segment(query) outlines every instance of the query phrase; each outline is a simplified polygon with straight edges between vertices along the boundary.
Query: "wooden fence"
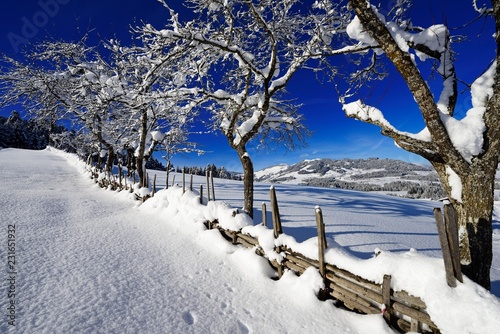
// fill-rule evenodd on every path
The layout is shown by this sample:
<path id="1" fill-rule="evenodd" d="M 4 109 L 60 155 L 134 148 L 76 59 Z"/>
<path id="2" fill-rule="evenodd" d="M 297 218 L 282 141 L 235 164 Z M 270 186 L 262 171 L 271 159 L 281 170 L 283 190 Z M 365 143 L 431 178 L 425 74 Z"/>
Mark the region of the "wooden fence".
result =
<path id="1" fill-rule="evenodd" d="M 318 260 L 311 259 L 285 246 L 280 246 L 275 249 L 278 253 L 284 255 L 284 259 L 279 263 L 275 260 L 269 262 L 277 271 L 280 278 L 285 268 L 291 270 L 300 275 L 308 268 L 313 267 L 318 270 L 324 281 L 324 289 L 318 292 L 318 298 L 323 300 L 330 299 L 335 299 L 348 309 L 365 314 L 382 314 L 389 324 L 395 329 L 402 332 L 439 333 L 439 330 L 426 311 L 426 305 L 420 298 L 412 296 L 404 291 L 392 291 L 391 286 L 391 275 L 384 275 L 382 284 L 378 284 L 349 272 L 334 265 L 325 262 L 324 255 L 327 245 L 321 208 L 316 207 L 316 219 L 318 230 Z M 256 237 L 237 231 L 225 230 L 215 221 L 204 223 L 208 229 L 218 229 L 223 236 L 234 244 L 240 244 L 251 249 L 255 249 L 256 254 L 268 258 L 263 248 Z M 279 213 L 278 204 L 274 187 L 271 187 L 271 213 L 275 239 L 283 233 Z M 263 204 L 263 224 L 265 225 L 266 209 Z"/>
<path id="2" fill-rule="evenodd" d="M 128 181 L 123 172 L 122 168 L 119 168 L 119 172 L 117 176 L 109 172 L 105 172 L 88 164 L 91 168 L 89 170 L 91 178 L 103 188 L 108 188 L 112 190 L 122 191 L 124 190 L 133 193 L 136 180 L 135 171 L 133 171 L 133 182 Z M 207 201 L 215 201 L 215 190 L 212 171 L 206 175 Z M 136 199 L 144 202 L 149 198 L 154 196 L 156 191 L 156 185 L 157 175 L 153 174 L 153 183 L 151 186 L 152 190 L 151 193 L 143 196 L 136 194 Z M 186 177 L 184 169 L 182 175 L 182 182 L 183 194 L 186 190 Z M 145 173 L 144 181 L 145 187 L 150 187 L 150 181 L 149 174 Z M 199 194 L 200 192 L 200 203 L 203 204 L 203 185 L 200 185 Z M 189 187 L 190 191 L 193 191 L 193 174 L 190 174 L 190 183 Z M 172 187 L 175 183 L 175 174 L 172 180 Z M 165 188 L 168 188 L 168 179 L 167 177 Z M 104 172 L 104 178 L 102 176 Z"/>
<path id="3" fill-rule="evenodd" d="M 326 263 L 324 255 L 327 248 L 327 242 L 321 208 L 316 207 L 316 220 L 318 231 L 318 260 L 309 258 L 285 246 L 276 247 L 275 251 L 285 256 L 281 262 L 275 260 L 269 261 L 270 265 L 276 269 L 280 278 L 285 269 L 291 270 L 300 276 L 307 269 L 312 267 L 318 270 L 324 281 L 324 288 L 318 292 L 318 296 L 321 300 L 334 299 L 338 301 L 335 305 L 365 314 L 382 314 L 391 327 L 401 332 L 441 333 L 426 311 L 426 305 L 419 297 L 415 297 L 404 291 L 395 291 L 391 289 L 391 275 L 383 275 L 382 285 L 351 273 L 332 264 Z M 204 222 L 207 229 L 217 229 L 229 241 L 255 250 L 255 253 L 269 259 L 263 248 L 256 237 L 237 231 L 227 230 L 220 226 L 217 220 Z M 271 186 L 270 195 L 270 202 L 274 236 L 277 239 L 283 232 L 275 189 Z M 95 171 L 92 175 L 101 186 L 119 190 L 128 190 L 132 192 L 133 187 L 120 177 L 112 176 L 97 181 L 99 174 Z M 447 232 L 450 228 L 441 223 L 442 217 L 438 208 L 435 215 L 439 230 L 444 229 L 442 241 L 454 246 L 453 237 L 447 237 L 455 231 Z M 445 260 L 448 284 L 453 287 L 453 276 L 458 276 L 453 267 L 454 260 L 445 254 Z M 215 200 L 215 194 L 212 176 L 207 176 L 207 201 Z M 267 216 L 265 202 L 262 207 L 263 219 L 262 225 L 267 226 Z M 203 203 L 203 186 L 200 184 L 200 203 Z M 445 208 L 445 219 L 449 222 L 448 216 L 452 215 L 449 210 Z M 186 191 L 184 173 L 182 174 L 183 191 Z M 191 175 L 190 190 L 193 180 Z M 145 200 L 152 195 L 140 199 Z M 153 197 L 155 185 L 153 185 Z"/>

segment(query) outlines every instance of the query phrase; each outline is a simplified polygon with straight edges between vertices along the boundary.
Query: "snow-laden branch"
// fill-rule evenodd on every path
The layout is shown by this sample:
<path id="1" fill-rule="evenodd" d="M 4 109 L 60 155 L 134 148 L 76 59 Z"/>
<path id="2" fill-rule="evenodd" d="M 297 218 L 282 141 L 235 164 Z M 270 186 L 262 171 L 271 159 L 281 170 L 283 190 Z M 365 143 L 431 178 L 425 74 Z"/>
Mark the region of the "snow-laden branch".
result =
<path id="1" fill-rule="evenodd" d="M 489 14 L 493 14 L 493 9 L 486 6 L 486 4 L 483 4 L 482 7 L 479 7 L 477 4 L 477 0 L 472 0 L 472 5 L 475 11 L 482 15 Z"/>
<path id="2" fill-rule="evenodd" d="M 348 117 L 356 118 L 356 119 L 380 126 L 381 127 L 386 130 L 395 131 L 395 129 L 385 118 L 380 110 L 374 107 L 365 105 L 361 100 L 357 100 L 357 101 L 349 103 L 343 105 L 343 109 Z"/>
<path id="3" fill-rule="evenodd" d="M 376 8 L 372 6 L 371 8 L 390 33 L 394 41 L 401 51 L 409 54 L 413 62 L 416 63 L 416 56 L 420 61 L 424 61 L 430 58 L 438 60 L 440 64 L 436 71 L 443 77 L 443 87 L 439 99 L 436 103 L 439 110 L 443 113 L 453 115 L 454 110 L 457 98 L 457 82 L 452 53 L 450 49 L 450 38 L 448 29 L 445 25 L 439 24 L 427 28 L 415 33 L 409 31 L 395 22 L 386 22 L 386 18 L 378 12 Z M 358 16 L 355 16 L 346 29 L 348 36 L 366 46 L 373 47 L 376 54 L 380 54 L 384 52 L 380 47 L 379 44 L 363 26 Z M 414 53 L 410 53 L 413 48 Z"/>
<path id="4" fill-rule="evenodd" d="M 377 108 L 365 105 L 361 100 L 343 104 L 343 109 L 347 116 L 367 123 L 379 126 L 381 129 L 383 134 L 393 139 L 397 145 L 404 149 L 428 158 L 431 160 L 440 160 L 430 139 L 424 132 L 417 134 L 402 132 L 393 127 L 385 118 L 382 112 Z"/>
<path id="5" fill-rule="evenodd" d="M 364 0 L 351 0 L 350 2 L 359 20 L 353 24 L 358 32 L 362 30 L 369 32 L 369 37 L 373 39 L 388 58 L 396 67 L 407 84 L 418 105 L 435 146 L 435 151 L 445 160 L 453 164 L 453 169 L 465 175 L 470 166 L 454 145 L 442 120 L 444 114 L 451 115 L 456 101 L 454 69 L 447 42 L 449 39 L 447 29 L 439 26 L 432 29 L 423 30 L 421 34 L 408 34 L 400 29 L 396 24 L 387 23 L 374 6 L 367 6 Z M 414 44 L 424 45 L 426 49 L 431 50 L 430 54 L 437 52 L 441 54 L 439 73 L 443 76 L 445 89 L 440 98 L 439 102 L 441 109 L 435 101 L 428 85 L 423 78 L 416 64 L 415 55 L 409 51 L 412 39 Z M 443 106 L 447 106 L 446 111 Z"/>

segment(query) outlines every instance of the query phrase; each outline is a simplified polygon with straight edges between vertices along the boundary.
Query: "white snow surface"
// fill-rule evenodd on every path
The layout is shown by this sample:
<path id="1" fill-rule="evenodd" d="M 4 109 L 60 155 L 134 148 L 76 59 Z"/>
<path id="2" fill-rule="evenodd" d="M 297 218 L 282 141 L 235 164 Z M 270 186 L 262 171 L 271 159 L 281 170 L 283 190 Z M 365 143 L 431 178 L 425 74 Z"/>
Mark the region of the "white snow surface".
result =
<path id="1" fill-rule="evenodd" d="M 217 217 L 226 228 L 239 229 L 259 237 L 259 241 L 266 249 L 275 244 L 285 244 L 313 258 L 317 256 L 317 242 L 314 219 L 315 205 L 321 206 L 325 220 L 328 243 L 327 260 L 368 279 L 380 281 L 384 274 L 392 274 L 392 289 L 403 289 L 424 299 L 431 317 L 444 333 L 497 333 L 500 326 L 500 282 L 498 202 L 494 225 L 492 280 L 493 294 L 467 280 L 454 289 L 447 288 L 432 211 L 439 202 L 411 200 L 351 191 L 282 185 L 276 187 L 285 234 L 275 241 L 269 230 L 257 224 L 263 213 L 256 209 L 254 221 L 233 208 L 241 206 L 242 183 L 216 179 L 216 194 L 218 201 L 207 206 L 199 204 L 197 194 L 176 186 L 156 192 L 155 197 L 141 204 L 129 193 L 100 189 L 86 174 L 84 166 L 75 156 L 51 149 L 40 151 L 5 149 L 0 151 L 2 240 L 7 241 L 7 225 L 16 224 L 16 327 L 9 326 L 2 318 L 0 333 L 11 333 L 394 333 L 379 315 L 361 315 L 335 308 L 332 301 L 321 302 L 314 296 L 323 283 L 317 271 L 311 269 L 299 278 L 289 271 L 278 281 L 271 279 L 275 274 L 264 259 L 242 247 L 233 245 L 222 238 L 217 230 L 206 230 L 202 221 Z M 255 202 L 268 201 L 269 185 L 256 183 Z M 2 280 L 0 306 L 4 312 L 8 304 L 6 280 Z M 0 255 L 6 262 L 7 248 L 5 244 L 0 249 Z M 204 178 L 195 178 L 196 182 L 203 183 Z M 381 254 L 372 256 L 375 250 Z"/>

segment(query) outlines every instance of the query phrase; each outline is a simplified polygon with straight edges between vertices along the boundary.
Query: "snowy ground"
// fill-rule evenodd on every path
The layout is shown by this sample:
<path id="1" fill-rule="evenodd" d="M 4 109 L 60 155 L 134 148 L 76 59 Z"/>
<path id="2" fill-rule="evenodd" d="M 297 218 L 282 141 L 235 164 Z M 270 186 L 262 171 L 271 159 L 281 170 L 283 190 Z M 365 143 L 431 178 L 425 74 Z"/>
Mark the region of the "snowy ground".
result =
<path id="1" fill-rule="evenodd" d="M 0 255 L 4 262 L 0 299 L 3 318 L 0 327 L 1 333 L 298 333 L 392 333 L 379 315 L 363 316 L 335 308 L 331 301 L 319 302 L 314 295 L 318 288 L 318 274 L 310 270 L 300 278 L 288 273 L 277 282 L 268 278 L 274 275 L 265 262 L 250 251 L 232 245 L 221 238 L 217 231 L 206 231 L 196 218 L 203 212 L 188 195 L 176 200 L 179 188 L 161 192 L 141 206 L 127 194 L 102 190 L 81 172 L 81 165 L 70 156 L 58 152 L 0 149 L 0 212 L 2 222 Z M 394 282 L 424 297 L 435 321 L 445 333 L 495 333 L 500 327 L 500 299 L 467 281 L 454 290 L 448 289 L 442 276 L 439 247 L 431 209 L 441 203 L 409 200 L 374 194 L 338 190 L 279 185 L 277 189 L 285 232 L 300 242 L 315 236 L 314 205 L 320 205 L 323 210 L 330 245 L 340 244 L 347 252 L 344 258 L 338 248 L 329 249 L 329 257 L 370 277 L 379 270 L 390 270 L 394 277 L 412 276 L 410 267 L 431 268 L 432 274 L 415 277 L 410 283 Z M 241 182 L 216 180 L 216 197 L 235 207 L 241 207 Z M 493 294 L 500 295 L 500 227 L 497 219 L 494 226 Z M 8 226 L 15 224 L 15 279 L 10 281 L 7 254 Z M 256 207 L 268 199 L 269 184 L 256 184 Z M 15 328 L 8 325 L 8 306 L 15 300 Z M 383 251 L 382 256 L 371 258 L 376 247 Z M 261 213 L 259 208 L 255 221 L 260 223 Z M 354 260 L 348 255 L 354 255 L 365 260 Z M 205 180 L 198 178 L 196 184 Z"/>

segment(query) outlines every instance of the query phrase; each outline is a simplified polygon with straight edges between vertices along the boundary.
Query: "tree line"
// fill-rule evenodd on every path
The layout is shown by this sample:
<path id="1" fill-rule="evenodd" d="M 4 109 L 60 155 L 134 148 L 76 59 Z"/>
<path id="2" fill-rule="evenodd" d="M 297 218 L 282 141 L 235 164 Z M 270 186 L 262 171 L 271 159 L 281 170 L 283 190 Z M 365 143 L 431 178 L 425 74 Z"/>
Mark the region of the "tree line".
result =
<path id="1" fill-rule="evenodd" d="M 67 128 L 61 125 L 53 124 L 47 124 L 36 119 L 32 119 L 26 120 L 22 118 L 18 112 L 13 110 L 8 118 L 0 116 L 0 148 L 10 148 L 34 149 L 36 150 L 43 149 L 50 145 L 72 153 L 76 152 L 75 145 L 70 138 L 74 135 L 74 132 L 70 132 Z"/>

